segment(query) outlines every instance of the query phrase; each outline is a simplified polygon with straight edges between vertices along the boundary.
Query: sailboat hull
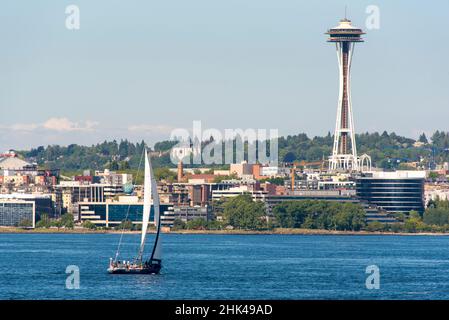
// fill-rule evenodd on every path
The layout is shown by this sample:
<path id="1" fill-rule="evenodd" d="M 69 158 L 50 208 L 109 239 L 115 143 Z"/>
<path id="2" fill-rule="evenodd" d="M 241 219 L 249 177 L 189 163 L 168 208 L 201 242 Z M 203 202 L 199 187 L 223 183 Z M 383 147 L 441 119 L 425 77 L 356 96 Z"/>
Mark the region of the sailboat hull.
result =
<path id="1" fill-rule="evenodd" d="M 159 274 L 162 267 L 160 264 L 152 264 L 152 265 L 140 267 L 138 268 L 115 267 L 111 267 L 108 269 L 108 273 L 113 274 Z"/>

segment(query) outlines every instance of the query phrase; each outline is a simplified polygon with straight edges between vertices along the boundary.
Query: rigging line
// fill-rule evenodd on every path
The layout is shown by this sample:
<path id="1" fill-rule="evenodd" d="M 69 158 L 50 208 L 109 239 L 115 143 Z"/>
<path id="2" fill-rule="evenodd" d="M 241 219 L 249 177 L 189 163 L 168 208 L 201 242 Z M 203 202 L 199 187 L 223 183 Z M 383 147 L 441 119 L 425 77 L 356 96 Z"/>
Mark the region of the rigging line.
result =
<path id="1" fill-rule="evenodd" d="M 117 248 L 116 254 L 115 255 L 114 262 L 116 262 L 119 255 L 121 245 L 124 233 L 124 229 L 125 225 L 123 223 L 121 234 Z M 144 153 L 146 152 L 146 148 L 144 143 L 143 147 L 143 151 L 140 158 L 137 172 L 133 182 L 133 187 L 134 185 L 134 183 L 137 182 L 137 178 L 139 175 L 140 170 Z M 131 204 L 129 204 L 127 210 L 126 217 L 125 215 L 125 220 L 126 222 L 129 215 L 129 213 Z"/>

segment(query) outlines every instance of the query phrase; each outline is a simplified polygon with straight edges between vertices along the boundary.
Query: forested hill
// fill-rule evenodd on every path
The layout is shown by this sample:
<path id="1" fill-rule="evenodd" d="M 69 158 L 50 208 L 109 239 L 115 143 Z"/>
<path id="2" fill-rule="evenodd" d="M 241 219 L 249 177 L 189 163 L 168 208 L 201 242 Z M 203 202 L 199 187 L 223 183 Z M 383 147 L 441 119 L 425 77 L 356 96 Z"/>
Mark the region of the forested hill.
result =
<path id="1" fill-rule="evenodd" d="M 119 141 L 106 141 L 92 146 L 82 146 L 74 144 L 67 146 L 52 145 L 46 147 L 42 146 L 26 151 L 16 151 L 23 157 L 36 162 L 42 167 L 49 168 L 59 168 L 64 171 L 76 171 L 84 169 L 94 170 L 108 168 L 115 170 L 124 170 L 130 168 L 137 168 L 145 145 L 144 141 L 136 143 L 125 140 Z M 418 140 L 408 138 L 391 133 L 366 133 L 357 135 L 356 140 L 359 154 L 367 153 L 371 156 L 374 164 L 380 167 L 388 168 L 403 162 L 418 161 L 423 158 L 427 161 L 434 161 L 438 163 L 449 160 L 449 132 L 436 131 L 429 140 L 423 133 Z M 279 138 L 279 159 L 288 163 L 296 160 L 317 161 L 327 157 L 331 153 L 333 137 L 330 133 L 326 136 L 309 138 L 305 133 Z M 176 143 L 172 141 L 163 141 L 155 144 L 151 149 L 162 154 L 153 158 L 154 167 L 167 166 L 172 166 L 167 151 Z"/>
<path id="2" fill-rule="evenodd" d="M 397 168 L 401 163 L 419 161 L 423 159 L 425 163 L 432 162 L 440 163 L 444 161 L 449 161 L 449 132 L 436 131 L 429 140 L 424 133 L 417 140 L 397 135 L 393 132 L 389 133 L 385 131 L 381 134 L 377 132 L 373 133 L 356 134 L 357 151 L 360 156 L 365 153 L 371 156 L 374 165 L 380 167 L 387 169 Z M 331 154 L 333 142 L 333 135 L 329 134 L 324 137 L 315 137 L 311 139 L 305 134 L 283 137 L 279 138 L 279 156 L 283 161 L 290 162 L 296 160 L 303 160 L 310 161 L 319 160 Z"/>
<path id="3" fill-rule="evenodd" d="M 89 146 L 85 146 L 73 144 L 67 146 L 51 145 L 46 147 L 42 146 L 26 151 L 15 151 L 23 157 L 30 161 L 36 162 L 40 167 L 52 169 L 58 168 L 64 171 L 78 171 L 86 169 L 95 170 L 101 170 L 107 168 L 113 170 L 126 170 L 131 168 L 136 169 L 142 159 L 143 152 L 143 148 L 149 146 L 143 141 L 135 143 L 125 140 L 118 142 L 114 140 L 104 142 Z M 166 151 L 177 143 L 173 141 L 163 141 L 155 144 L 150 150 L 162 153 L 162 156 L 153 157 L 153 164 L 155 167 L 170 166 L 170 158 Z"/>

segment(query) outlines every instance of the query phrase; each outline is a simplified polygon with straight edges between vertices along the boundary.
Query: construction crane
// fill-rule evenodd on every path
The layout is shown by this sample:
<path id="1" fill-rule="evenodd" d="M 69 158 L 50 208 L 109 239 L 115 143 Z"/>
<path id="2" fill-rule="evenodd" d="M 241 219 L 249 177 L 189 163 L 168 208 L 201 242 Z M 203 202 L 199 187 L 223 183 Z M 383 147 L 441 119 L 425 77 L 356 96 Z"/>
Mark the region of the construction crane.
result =
<path id="1" fill-rule="evenodd" d="M 296 168 L 296 164 L 293 164 L 293 166 L 291 170 L 291 191 L 294 191 L 295 180 Z"/>
<path id="2" fill-rule="evenodd" d="M 299 161 L 295 161 L 291 162 L 292 169 L 290 174 L 291 180 L 291 191 L 294 191 L 295 185 L 296 172 L 298 167 L 307 168 L 312 168 L 314 167 L 320 170 L 320 172 L 324 171 L 326 160 L 325 161 L 323 156 L 323 160 L 319 161 L 307 161 L 303 160 Z"/>
<path id="3" fill-rule="evenodd" d="M 298 164 L 298 161 L 294 161 L 293 163 L 292 161 L 291 178 L 291 191 L 294 191 L 295 187 L 295 182 L 296 172 Z"/>

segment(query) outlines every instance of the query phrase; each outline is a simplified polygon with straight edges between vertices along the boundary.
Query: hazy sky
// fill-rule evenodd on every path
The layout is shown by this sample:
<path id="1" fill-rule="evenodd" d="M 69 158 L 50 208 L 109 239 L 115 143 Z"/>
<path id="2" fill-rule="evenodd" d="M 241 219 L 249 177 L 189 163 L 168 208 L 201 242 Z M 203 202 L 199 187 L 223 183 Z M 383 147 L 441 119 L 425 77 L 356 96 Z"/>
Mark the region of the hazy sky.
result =
<path id="1" fill-rule="evenodd" d="M 336 25 L 344 13 L 344 6 L 348 4 L 348 16 L 355 25 L 365 29 L 365 42 L 356 46 L 352 69 L 352 94 L 356 132 L 389 130 L 415 138 L 421 131 L 449 130 L 449 0 L 432 1 L 430 5 L 422 1 L 385 1 L 209 0 L 129 1 L 96 0 L 50 1 L 1 0 L 0 12 L 0 150 L 51 144 L 96 143 L 106 139 L 128 138 L 134 141 L 144 139 L 149 143 L 168 138 L 173 127 L 192 128 L 192 120 L 201 120 L 205 128 L 278 128 L 281 135 L 305 132 L 311 136 L 322 135 L 334 130 L 338 90 L 338 74 L 335 47 L 326 42 L 325 30 Z M 80 7 L 80 31 L 67 30 L 65 9 L 70 3 Z M 380 10 L 380 29 L 366 31 L 367 5 L 377 5 Z"/>

